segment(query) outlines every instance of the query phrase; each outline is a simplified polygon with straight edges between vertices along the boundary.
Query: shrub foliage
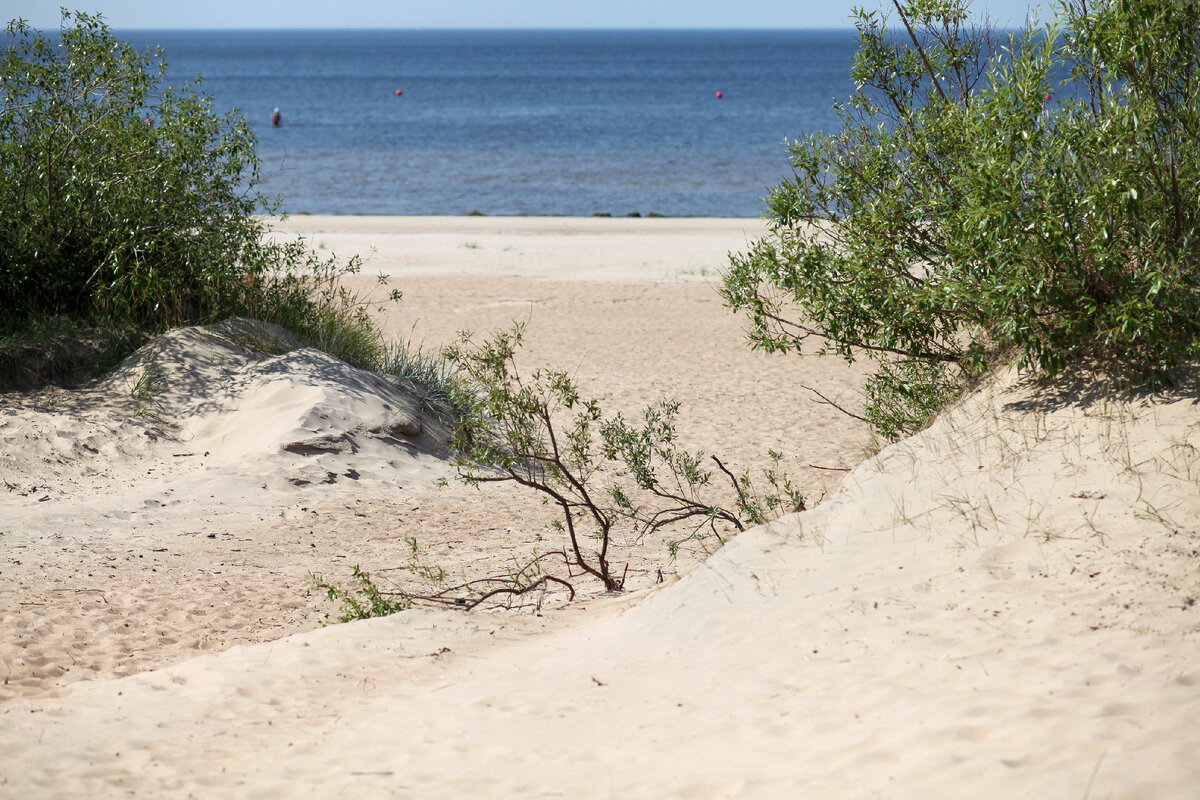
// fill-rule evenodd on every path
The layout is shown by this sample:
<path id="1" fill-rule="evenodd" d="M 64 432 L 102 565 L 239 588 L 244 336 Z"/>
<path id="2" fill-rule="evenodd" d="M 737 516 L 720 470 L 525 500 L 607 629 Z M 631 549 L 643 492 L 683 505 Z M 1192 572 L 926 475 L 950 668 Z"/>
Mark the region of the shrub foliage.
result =
<path id="1" fill-rule="evenodd" d="M 732 259 L 722 287 L 727 304 L 748 314 L 753 344 L 766 350 L 801 351 L 808 346 L 879 364 L 867 387 L 866 417 L 892 439 L 918 429 L 973 377 L 1012 356 L 1050 376 L 1087 359 L 1108 363 L 1156 388 L 1170 382 L 1173 369 L 1197 353 L 1200 325 L 1200 5 L 1192 0 L 1119 0 L 1065 3 L 1053 23 L 1004 36 L 970 22 L 961 0 L 892 2 L 899 22 L 891 28 L 886 14 L 856 10 L 860 46 L 851 72 L 859 90 L 834 106 L 844 125 L 837 132 L 812 134 L 787 144 L 795 175 L 768 196 L 771 234 Z"/>
<path id="2" fill-rule="evenodd" d="M 544 369 L 523 375 L 516 358 L 525 332 L 523 323 L 477 343 L 468 332 L 444 356 L 458 369 L 457 407 L 462 410 L 455 436 L 455 462 L 460 479 L 473 485 L 500 481 L 528 488 L 562 512 L 556 527 L 565 534 L 566 545 L 557 553 L 574 575 L 587 574 L 599 580 L 608 591 L 621 590 L 626 574 L 611 563 L 613 541 L 633 541 L 660 529 L 683 526 L 688 534 L 668 546 L 673 551 L 683 541 L 714 537 L 723 542 L 722 531 L 741 530 L 804 507 L 804 497 L 779 468 L 777 453 L 756 488 L 749 471 L 735 477 L 714 455 L 711 459 L 729 483 L 735 500 L 727 507 L 714 500 L 713 471 L 705 467 L 709 457 L 680 447 L 675 422 L 679 404 L 668 400 L 644 409 L 639 423 L 618 415 L 606 416 L 597 400 L 586 397 L 567 372 Z"/>
<path id="3" fill-rule="evenodd" d="M 357 267 L 320 259 L 301 243 L 265 241 L 266 225 L 256 212 L 277 208 L 254 191 L 260 175 L 254 134 L 236 111 L 219 116 L 197 83 L 179 88 L 164 86 L 166 63 L 161 50 L 144 54 L 116 38 L 98 15 L 64 11 L 60 34 L 52 39 L 19 20 L 9 23 L 0 68 L 0 334 L 37 329 L 48 319 L 71 320 L 71 326 L 152 334 L 177 325 L 208 322 L 233 315 L 255 316 L 295 329 L 302 337 L 361 364 L 383 359 L 382 342 L 359 307 L 337 287 L 336 277 Z"/>

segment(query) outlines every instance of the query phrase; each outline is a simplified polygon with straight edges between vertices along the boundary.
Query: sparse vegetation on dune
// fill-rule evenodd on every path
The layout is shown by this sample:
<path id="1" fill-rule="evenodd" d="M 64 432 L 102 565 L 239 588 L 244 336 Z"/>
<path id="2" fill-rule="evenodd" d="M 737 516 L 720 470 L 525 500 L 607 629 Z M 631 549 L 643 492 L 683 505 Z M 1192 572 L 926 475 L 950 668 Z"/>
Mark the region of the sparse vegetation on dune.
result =
<path id="1" fill-rule="evenodd" d="M 666 551 L 673 555 L 685 541 L 716 548 L 730 535 L 805 506 L 805 499 L 779 467 L 780 454 L 771 452 L 770 465 L 756 478 L 749 469 L 736 476 L 717 457 L 681 448 L 675 426 L 680 404 L 668 400 L 644 409 L 640 420 L 605 414 L 598 400 L 586 396 L 568 373 L 544 368 L 525 375 L 516 363 L 525 330 L 521 324 L 479 342 L 467 333 L 443 355 L 453 371 L 452 404 L 457 411 L 453 459 L 459 479 L 471 486 L 502 482 L 529 489 L 529 498 L 556 508 L 556 540 L 523 561 L 515 559 L 509 572 L 446 585 L 444 571 L 418 562 L 415 539 L 408 570 L 426 585 L 422 588 L 392 583 L 382 588 L 368 573 L 356 568 L 349 588 L 314 575 L 312 584 L 341 605 L 342 620 L 388 615 L 420 603 L 471 609 L 485 602 L 512 605 L 534 591 L 560 587 L 574 597 L 573 580 L 587 576 L 612 593 L 625 588 L 627 565 L 620 563 L 621 546 L 657 532 L 664 534 Z M 541 605 L 540 593 L 531 604 Z"/>

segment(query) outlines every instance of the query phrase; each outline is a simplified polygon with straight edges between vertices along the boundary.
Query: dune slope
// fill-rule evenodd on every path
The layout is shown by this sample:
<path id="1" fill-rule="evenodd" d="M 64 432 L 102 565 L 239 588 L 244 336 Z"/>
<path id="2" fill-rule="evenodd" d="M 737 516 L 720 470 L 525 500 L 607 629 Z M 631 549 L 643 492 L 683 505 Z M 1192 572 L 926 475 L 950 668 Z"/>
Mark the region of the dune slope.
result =
<path id="1" fill-rule="evenodd" d="M 882 451 L 849 474 L 838 494 L 818 507 L 743 534 L 687 576 L 647 593 L 607 600 L 549 619 L 418 611 L 241 648 L 118 680 L 76 684 L 60 698 L 19 700 L 0 707 L 0 794 L 12 796 L 314 797 L 346 792 L 362 797 L 1041 797 L 1194 797 L 1200 774 L 1200 421 L 1194 396 L 1128 401 L 1056 401 L 1010 374 L 976 394 L 925 432 Z"/>

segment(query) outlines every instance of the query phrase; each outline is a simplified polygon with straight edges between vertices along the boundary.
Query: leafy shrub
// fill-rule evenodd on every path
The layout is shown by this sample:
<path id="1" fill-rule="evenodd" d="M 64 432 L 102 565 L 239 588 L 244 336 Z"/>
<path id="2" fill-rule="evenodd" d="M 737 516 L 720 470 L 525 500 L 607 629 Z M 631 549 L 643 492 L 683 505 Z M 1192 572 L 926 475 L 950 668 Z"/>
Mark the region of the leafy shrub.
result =
<path id="1" fill-rule="evenodd" d="M 715 455 L 711 459 L 728 480 L 735 500 L 728 509 L 709 497 L 715 472 L 704 467 L 706 456 L 680 448 L 675 430 L 679 403 L 667 400 L 644 410 L 640 422 L 630 422 L 621 415 L 605 416 L 597 400 L 584 397 L 570 375 L 545 368 L 524 376 L 516 359 L 524 334 L 523 324 L 476 343 L 469 332 L 439 357 L 406 347 L 389 361 L 388 373 L 432 387 L 426 401 L 453 430 L 453 460 L 460 479 L 471 485 L 503 481 L 524 487 L 562 512 L 554 527 L 566 536 L 564 544 L 521 561 L 514 557 L 508 572 L 447 585 L 445 569 L 425 563 L 415 538 L 407 539 L 411 552 L 407 569 L 424 586 L 380 585 L 355 565 L 350 588 L 311 574 L 310 584 L 340 606 L 340 622 L 387 615 L 420 605 L 470 610 L 485 604 L 511 607 L 533 594 L 533 607 L 540 608 L 544 591 L 554 585 L 576 596 L 570 579 L 589 574 L 611 592 L 624 589 L 627 569 L 617 569 L 612 562 L 615 542 L 636 540 L 650 532 L 683 525 L 684 534 L 666 544 L 672 558 L 684 542 L 725 541 L 725 535 L 805 507 L 804 497 L 779 468 L 780 454 L 773 452 L 757 486 L 749 469 L 735 477 Z M 548 572 L 550 564 L 566 565 L 566 578 Z"/>
<path id="2" fill-rule="evenodd" d="M 961 0 L 894 2 L 902 27 L 894 35 L 885 15 L 858 10 L 859 49 L 851 72 L 860 89 L 835 107 L 844 125 L 839 132 L 809 135 L 787 145 L 796 176 L 773 190 L 768 200 L 773 233 L 732 259 L 722 287 L 727 304 L 748 314 L 754 346 L 775 351 L 801 351 L 808 342 L 852 360 L 868 356 L 880 366 L 867 385 L 866 417 L 891 439 L 920 428 L 971 379 L 1009 357 L 1050 376 L 1083 362 L 1114 368 L 1155 389 L 1170 382 L 1174 368 L 1200 350 L 1200 11 L 1198 3 L 1137 0 L 1065 4 L 1053 24 L 1004 37 L 970 23 Z"/>
<path id="3" fill-rule="evenodd" d="M 183 324 L 204 323 L 235 315 L 253 316 L 290 327 L 304 339 L 364 367 L 383 361 L 383 344 L 361 305 L 338 285 L 337 277 L 358 267 L 319 259 L 301 243 L 267 241 L 259 210 L 276 211 L 276 205 L 253 192 L 260 172 L 253 133 L 238 113 L 214 114 L 211 99 L 193 87 L 162 88 L 166 65 L 161 51 L 141 53 L 116 38 L 98 16 L 64 11 L 60 35 L 55 42 L 19 20 L 9 23 L 0 68 L 0 335 L 36 334 L 51 319 L 65 320 L 58 328 L 118 329 L 145 335 Z M 20 353 L 30 342 L 26 335 L 10 352 Z"/>
<path id="4" fill-rule="evenodd" d="M 778 470 L 776 456 L 765 474 L 769 494 L 757 494 L 748 472 L 738 479 L 713 457 L 737 495 L 731 511 L 709 497 L 713 472 L 704 468 L 705 456 L 679 447 L 674 422 L 679 405 L 669 400 L 646 409 L 639 425 L 617 415 L 606 418 L 597 400 L 585 397 L 567 372 L 543 369 L 524 376 L 515 361 L 525 330 L 520 324 L 478 344 L 467 334 L 444 355 L 458 371 L 456 406 L 464 410 L 455 438 L 455 460 L 460 478 L 470 484 L 510 482 L 530 489 L 562 512 L 557 527 L 566 534 L 566 547 L 555 553 L 572 569 L 595 577 L 611 592 L 624 588 L 625 574 L 612 566 L 610 548 L 618 531 L 635 538 L 670 525 L 692 522 L 691 540 L 705 527 L 720 540 L 723 528 L 740 530 L 788 511 L 804 509 L 803 497 Z"/>

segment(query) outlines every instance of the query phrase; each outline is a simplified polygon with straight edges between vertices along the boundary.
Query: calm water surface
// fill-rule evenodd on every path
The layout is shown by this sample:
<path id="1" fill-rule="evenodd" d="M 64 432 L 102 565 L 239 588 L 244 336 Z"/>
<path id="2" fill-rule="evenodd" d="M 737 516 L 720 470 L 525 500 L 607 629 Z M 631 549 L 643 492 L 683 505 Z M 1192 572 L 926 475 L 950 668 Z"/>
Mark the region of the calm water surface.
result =
<path id="1" fill-rule="evenodd" d="M 474 209 L 488 214 L 621 215 L 634 211 L 675 216 L 759 216 L 766 189 L 790 173 L 782 139 L 835 126 L 830 102 L 851 92 L 848 73 L 855 46 L 854 31 L 126 31 L 120 35 L 137 46 L 164 46 L 173 84 L 198 75 L 219 109 L 238 108 L 255 129 L 268 178 L 262 191 L 281 196 L 290 213 L 460 215 Z M 273 129 L 268 122 L 273 108 L 280 108 L 283 126 Z"/>

